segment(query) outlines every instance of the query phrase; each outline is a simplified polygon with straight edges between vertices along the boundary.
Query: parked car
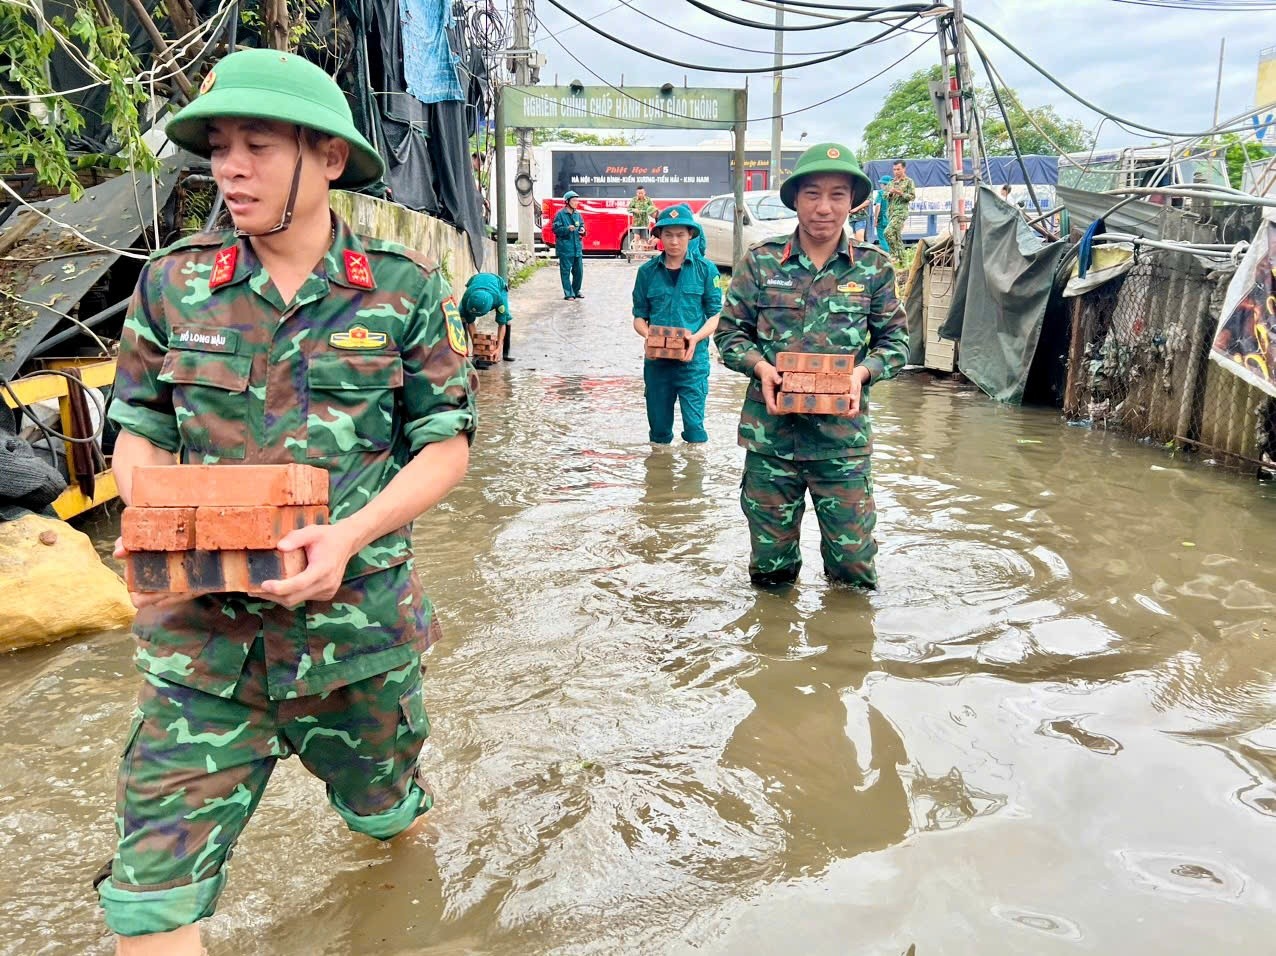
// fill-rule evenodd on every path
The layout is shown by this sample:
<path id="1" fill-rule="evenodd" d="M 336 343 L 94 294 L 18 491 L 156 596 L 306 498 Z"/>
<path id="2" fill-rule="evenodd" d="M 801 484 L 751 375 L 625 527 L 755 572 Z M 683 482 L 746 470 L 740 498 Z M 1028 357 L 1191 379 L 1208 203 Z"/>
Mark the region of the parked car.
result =
<path id="1" fill-rule="evenodd" d="M 758 241 L 782 234 L 791 234 L 797 227 L 796 213 L 784 205 L 777 190 L 744 192 L 745 213 L 743 227 L 745 248 Z M 733 228 L 735 212 L 735 200 L 732 194 L 712 196 L 697 214 L 697 219 L 703 228 L 706 241 L 706 257 L 717 265 L 729 268 L 733 265 Z"/>

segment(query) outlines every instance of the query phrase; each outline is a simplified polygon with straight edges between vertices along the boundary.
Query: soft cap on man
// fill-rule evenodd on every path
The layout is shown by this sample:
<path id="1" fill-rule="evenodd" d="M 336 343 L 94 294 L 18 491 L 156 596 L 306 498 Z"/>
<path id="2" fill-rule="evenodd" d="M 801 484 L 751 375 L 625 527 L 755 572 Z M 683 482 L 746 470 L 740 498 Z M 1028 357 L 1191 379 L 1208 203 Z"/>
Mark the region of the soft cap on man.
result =
<path id="1" fill-rule="evenodd" d="M 269 49 L 246 49 L 221 59 L 204 79 L 199 96 L 175 115 L 165 129 L 170 141 L 206 159 L 211 151 L 208 140 L 208 121 L 219 118 L 264 119 L 293 124 L 346 140 L 352 150 L 343 174 L 333 185 L 338 188 L 355 189 L 375 183 L 385 175 L 385 165 L 380 155 L 357 130 L 346 97 L 333 78 L 317 66 L 294 54 Z"/>

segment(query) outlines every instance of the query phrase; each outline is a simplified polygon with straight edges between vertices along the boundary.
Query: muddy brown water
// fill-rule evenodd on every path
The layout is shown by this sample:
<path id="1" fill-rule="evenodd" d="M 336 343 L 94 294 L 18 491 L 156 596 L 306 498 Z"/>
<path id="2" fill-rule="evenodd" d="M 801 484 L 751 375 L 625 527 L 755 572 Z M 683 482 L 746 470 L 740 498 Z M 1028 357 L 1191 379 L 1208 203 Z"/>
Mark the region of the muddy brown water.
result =
<path id="1" fill-rule="evenodd" d="M 294 760 L 282 764 L 234 857 L 219 913 L 206 924 L 210 954 L 799 953 L 917 955 L 1266 953 L 1276 948 L 1276 652 L 1271 625 L 1276 578 L 1276 500 L 1251 480 L 1115 436 L 1066 426 L 1055 412 L 998 407 L 974 391 L 910 376 L 875 389 L 881 590 L 870 597 L 829 588 L 821 578 L 813 517 L 808 511 L 801 583 L 785 596 L 749 588 L 734 425 L 744 380 L 714 366 L 706 447 L 654 450 L 646 443 L 638 339 L 628 329 L 632 265 L 588 262 L 584 302 L 563 303 L 552 265 L 515 296 L 515 365 L 482 373 L 482 427 L 466 483 L 415 529 L 422 574 L 448 635 L 430 654 L 426 690 L 434 731 L 424 757 L 441 801 L 419 843 L 394 849 L 347 835 L 316 782 Z M 2 658 L 0 675 L 0 953 L 109 953 L 87 881 L 112 850 L 113 772 L 137 687 L 127 634 L 108 634 Z M 86 526 L 105 550 L 119 522 L 106 514 Z"/>

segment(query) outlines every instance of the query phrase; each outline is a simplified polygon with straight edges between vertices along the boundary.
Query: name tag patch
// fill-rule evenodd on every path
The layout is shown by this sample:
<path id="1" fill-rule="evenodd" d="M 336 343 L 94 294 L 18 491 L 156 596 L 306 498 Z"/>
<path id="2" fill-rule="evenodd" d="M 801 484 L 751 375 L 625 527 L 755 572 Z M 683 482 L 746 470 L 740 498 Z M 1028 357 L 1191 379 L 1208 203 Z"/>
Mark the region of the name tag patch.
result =
<path id="1" fill-rule="evenodd" d="M 238 333 L 233 330 L 199 329 L 178 327 L 173 330 L 171 345 L 178 348 L 219 353 L 236 353 L 238 342 Z"/>
<path id="2" fill-rule="evenodd" d="M 385 333 L 372 331 L 361 325 L 357 325 L 345 332 L 337 332 L 332 334 L 329 339 L 330 345 L 338 349 L 355 350 L 367 350 L 385 348 L 388 338 Z"/>
<path id="3" fill-rule="evenodd" d="M 794 280 L 780 277 L 770 277 L 765 281 L 764 285 L 768 287 L 793 288 L 795 285 Z"/>

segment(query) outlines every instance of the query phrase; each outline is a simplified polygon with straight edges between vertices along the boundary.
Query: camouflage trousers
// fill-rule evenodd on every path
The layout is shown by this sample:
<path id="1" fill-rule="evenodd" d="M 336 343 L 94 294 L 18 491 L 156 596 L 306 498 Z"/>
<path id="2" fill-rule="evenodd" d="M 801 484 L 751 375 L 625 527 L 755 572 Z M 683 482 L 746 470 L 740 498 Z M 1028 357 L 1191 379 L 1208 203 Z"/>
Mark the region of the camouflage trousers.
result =
<path id="1" fill-rule="evenodd" d="M 225 865 L 237 840 L 255 810 L 278 759 L 296 754 L 306 768 L 326 783 L 329 801 L 351 830 L 382 840 L 400 833 L 431 807 L 431 797 L 417 776 L 417 758 L 430 729 L 422 698 L 422 670 L 419 657 L 397 669 L 315 696 L 273 702 L 267 697 L 265 643 L 259 636 L 249 655 L 242 676 L 231 697 L 221 698 L 147 673 L 118 776 L 116 820 L 118 843 L 109 878 L 97 887 L 109 928 L 123 937 L 173 930 L 212 915 L 225 881 Z"/>
<path id="2" fill-rule="evenodd" d="M 872 535 L 876 521 L 870 456 L 849 457 L 812 461 L 792 461 L 749 451 L 746 457 L 741 489 L 741 505 L 749 525 L 751 544 L 750 575 L 757 584 L 776 584 L 794 581 L 801 566 L 799 539 L 808 490 L 814 505 L 821 535 L 821 552 L 826 573 L 835 581 L 868 588 L 876 587 L 877 580 L 874 559 L 878 549 Z"/>
<path id="3" fill-rule="evenodd" d="M 889 253 L 898 271 L 903 256 L 904 244 L 902 237 L 902 231 L 908 217 L 907 213 L 890 216 L 885 232 L 885 236 Z"/>

